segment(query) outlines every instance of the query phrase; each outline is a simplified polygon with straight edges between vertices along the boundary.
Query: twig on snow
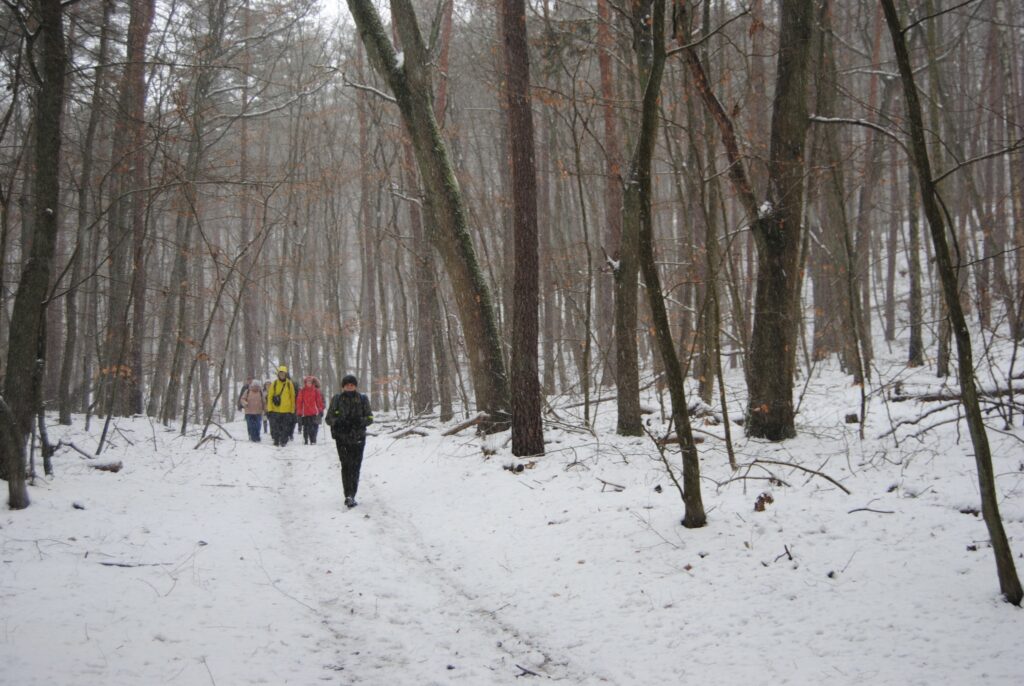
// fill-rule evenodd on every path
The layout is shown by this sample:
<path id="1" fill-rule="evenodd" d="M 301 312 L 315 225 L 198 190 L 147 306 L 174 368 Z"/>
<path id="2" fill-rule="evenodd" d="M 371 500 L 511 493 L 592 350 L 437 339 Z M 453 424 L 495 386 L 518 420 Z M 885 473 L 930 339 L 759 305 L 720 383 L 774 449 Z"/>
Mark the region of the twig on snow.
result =
<path id="1" fill-rule="evenodd" d="M 780 561 L 778 560 L 786 556 L 791 562 L 794 559 L 788 547 L 788 545 L 784 545 L 784 553 L 776 557 L 774 562 Z"/>
<path id="2" fill-rule="evenodd" d="M 889 511 L 873 509 L 873 508 L 864 507 L 862 508 L 856 508 L 848 511 L 848 514 L 850 514 L 863 511 L 868 512 L 883 514 L 895 514 L 895 511 Z"/>
<path id="3" fill-rule="evenodd" d="M 223 438 L 214 434 L 208 434 L 201 439 L 200 439 L 198 443 L 194 446 L 193 450 L 197 450 L 204 445 L 207 441 L 219 441 Z"/>
<path id="4" fill-rule="evenodd" d="M 516 678 L 527 676 L 540 677 L 541 675 L 526 668 L 518 664 L 515 664 L 515 667 L 521 670 L 521 673 L 516 675 Z"/>
<path id="5" fill-rule="evenodd" d="M 213 675 L 211 670 L 208 664 L 205 656 L 201 657 L 201 661 L 206 669 L 209 676 L 212 684 L 216 686 L 216 682 Z"/>

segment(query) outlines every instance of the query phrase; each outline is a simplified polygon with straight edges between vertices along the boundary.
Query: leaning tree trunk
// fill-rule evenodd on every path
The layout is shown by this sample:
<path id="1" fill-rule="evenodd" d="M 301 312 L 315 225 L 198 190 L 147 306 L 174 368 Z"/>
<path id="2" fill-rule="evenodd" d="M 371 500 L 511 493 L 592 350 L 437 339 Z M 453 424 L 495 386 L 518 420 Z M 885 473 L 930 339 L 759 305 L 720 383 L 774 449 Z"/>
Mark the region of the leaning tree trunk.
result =
<path id="1" fill-rule="evenodd" d="M 645 88 L 641 116 L 641 128 L 628 173 L 625 197 L 625 206 L 636 206 L 638 219 L 638 242 L 639 264 L 644 280 L 658 345 L 672 402 L 672 415 L 682 453 L 684 485 L 683 494 L 685 512 L 682 524 L 688 528 L 700 528 L 707 523 L 701 495 L 699 460 L 689 419 L 683 370 L 674 344 L 654 254 L 654 238 L 651 202 L 652 190 L 651 163 L 658 124 L 658 101 L 662 76 L 666 59 L 664 41 L 664 0 L 654 0 L 652 27 L 653 44 L 651 67 Z"/>
<path id="2" fill-rule="evenodd" d="M 910 133 L 910 147 L 921 190 L 923 206 L 935 251 L 935 257 L 958 354 L 958 372 L 963 404 L 975 455 L 983 515 L 994 552 L 1001 591 L 1009 603 L 1019 606 L 1024 596 L 999 511 L 990 449 L 978 399 L 974 376 L 972 344 L 960 300 L 958 281 L 946 237 L 946 227 L 933 181 L 921 108 L 903 30 L 892 0 L 881 0 L 894 48 L 902 83 Z"/>
<path id="3" fill-rule="evenodd" d="M 424 188 L 424 204 L 430 218 L 431 240 L 441 255 L 451 282 L 465 337 L 470 366 L 479 407 L 489 414 L 488 430 L 507 427 L 509 411 L 509 390 L 491 294 L 477 260 L 468 228 L 467 212 L 454 172 L 447 146 L 441 137 L 431 104 L 432 95 L 428 70 L 429 58 L 416 19 L 415 12 L 409 0 L 393 0 L 392 11 L 398 33 L 402 40 L 405 58 L 400 65 L 377 11 L 370 0 L 348 0 L 348 4 L 372 63 L 388 84 L 396 100 L 415 152 Z"/>
<path id="4" fill-rule="evenodd" d="M 0 476 L 8 480 L 9 504 L 10 509 L 22 509 L 30 505 L 26 482 L 25 446 L 37 404 L 45 359 L 45 320 L 51 271 L 60 216 L 60 150 L 65 71 L 67 62 L 61 1 L 57 0 L 38 0 L 35 45 L 39 51 L 39 79 L 34 111 L 35 134 L 34 218 L 30 257 L 23 267 L 15 298 L 10 328 L 4 392 L 0 409 Z"/>

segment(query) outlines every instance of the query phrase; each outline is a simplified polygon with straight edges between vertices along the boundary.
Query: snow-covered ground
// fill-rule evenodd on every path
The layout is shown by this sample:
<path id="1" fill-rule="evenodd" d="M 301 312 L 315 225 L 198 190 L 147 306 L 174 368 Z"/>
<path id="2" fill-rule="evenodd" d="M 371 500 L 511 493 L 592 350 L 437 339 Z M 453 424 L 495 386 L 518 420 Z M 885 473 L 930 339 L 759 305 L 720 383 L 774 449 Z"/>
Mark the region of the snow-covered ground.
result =
<path id="1" fill-rule="evenodd" d="M 707 528 L 684 530 L 680 497 L 650 441 L 613 435 L 613 402 L 600 405 L 595 434 L 570 428 L 580 408 L 563 409 L 546 431 L 548 454 L 533 461 L 512 458 L 506 434 L 483 438 L 468 432 L 444 438 L 437 423 L 426 425 L 427 436 L 391 437 L 406 424 L 380 413 L 366 452 L 357 509 L 342 506 L 339 466 L 332 441 L 282 448 L 248 442 L 242 421 L 226 425 L 232 436 L 203 444 L 144 419 L 122 420 L 99 461 L 122 461 L 120 473 L 97 471 L 76 451 L 64 447 L 55 458 L 55 477 L 35 479 L 30 509 L 0 513 L 0 682 L 14 684 L 518 684 L 552 680 L 572 684 L 1024 684 L 1024 613 L 1002 601 L 980 507 L 967 430 L 950 422 L 954 408 L 900 428 L 899 441 L 878 438 L 900 419 L 917 417 L 933 405 L 873 401 L 864 442 L 843 416 L 858 409 L 858 392 L 833 372 L 810 383 L 801 405 L 799 438 L 779 444 L 747 440 L 735 429 L 739 473 L 729 469 L 719 426 L 699 424 Z M 1002 511 L 1019 571 L 1024 572 L 1024 432 L 991 432 Z M 95 451 L 99 422 L 87 433 L 80 422 L 70 429 L 52 426 L 50 438 Z M 778 463 L 750 466 L 757 459 L 800 465 L 820 475 Z M 762 512 L 753 507 L 763 493 L 772 497 Z M 927 424 L 939 425 L 921 437 L 911 437 Z"/>

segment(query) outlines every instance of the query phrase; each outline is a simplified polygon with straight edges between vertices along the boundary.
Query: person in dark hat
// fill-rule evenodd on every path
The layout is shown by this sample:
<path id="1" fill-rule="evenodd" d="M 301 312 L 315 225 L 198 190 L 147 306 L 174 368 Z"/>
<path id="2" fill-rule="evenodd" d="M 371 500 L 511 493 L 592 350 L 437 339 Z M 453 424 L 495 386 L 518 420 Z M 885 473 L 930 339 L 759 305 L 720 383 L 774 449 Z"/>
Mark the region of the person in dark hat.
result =
<path id="1" fill-rule="evenodd" d="M 351 508 L 357 505 L 355 498 L 358 488 L 358 484 L 366 437 L 366 427 L 372 424 L 374 418 L 368 397 L 358 391 L 358 380 L 354 375 L 348 374 L 342 380 L 342 391 L 334 396 L 327 411 L 326 420 L 331 429 L 331 434 L 335 441 L 341 466 L 343 489 L 346 507 Z"/>

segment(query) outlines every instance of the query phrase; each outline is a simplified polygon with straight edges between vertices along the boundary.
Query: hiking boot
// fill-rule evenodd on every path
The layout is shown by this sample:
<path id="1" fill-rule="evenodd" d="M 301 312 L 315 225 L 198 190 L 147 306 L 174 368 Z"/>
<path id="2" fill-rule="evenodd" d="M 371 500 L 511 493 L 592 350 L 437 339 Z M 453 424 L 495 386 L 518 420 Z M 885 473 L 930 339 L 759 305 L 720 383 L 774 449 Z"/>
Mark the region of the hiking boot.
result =
<path id="1" fill-rule="evenodd" d="M 348 508 L 352 508 L 356 506 L 357 504 L 354 498 L 352 497 L 346 497 L 345 500 L 345 504 Z"/>

